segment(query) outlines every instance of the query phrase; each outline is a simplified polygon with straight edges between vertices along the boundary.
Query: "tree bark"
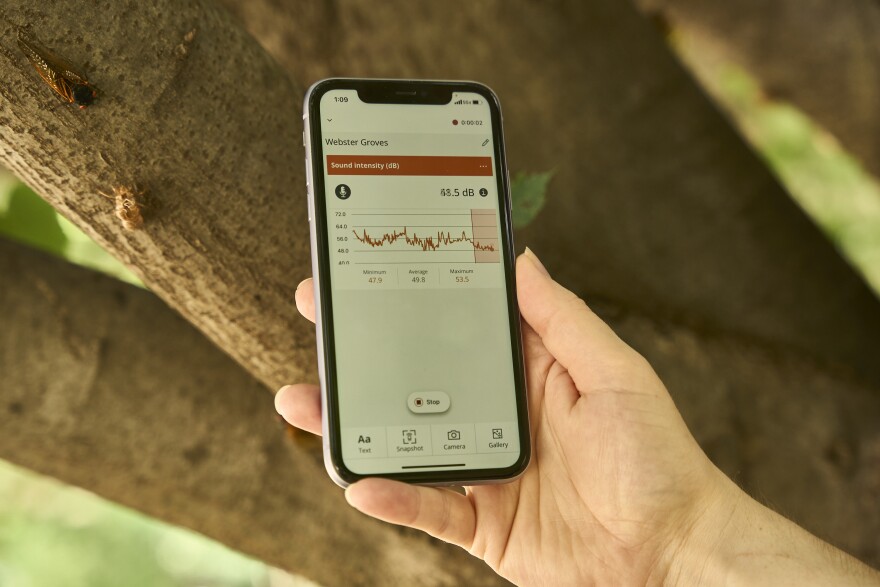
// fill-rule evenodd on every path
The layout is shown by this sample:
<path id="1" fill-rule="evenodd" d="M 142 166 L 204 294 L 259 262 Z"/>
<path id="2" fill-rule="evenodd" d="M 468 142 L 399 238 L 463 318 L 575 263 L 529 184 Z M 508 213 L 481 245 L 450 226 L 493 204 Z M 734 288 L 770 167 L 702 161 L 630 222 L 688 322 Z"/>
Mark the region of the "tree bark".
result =
<path id="1" fill-rule="evenodd" d="M 158 518 L 196 530 L 231 547 L 326 585 L 499 585 L 504 583 L 488 567 L 459 549 L 414 532 L 403 531 L 363 516 L 345 504 L 344 496 L 322 469 L 320 443 L 309 435 L 292 442 L 276 420 L 272 400 L 259 383 L 151 293 L 0 239 L 0 306 L 5 310 L 0 337 L 0 458 L 61 479 Z"/>
<path id="2" fill-rule="evenodd" d="M 498 583 L 491 573 L 461 550 L 366 519 L 349 508 L 322 470 L 318 443 L 291 442 L 273 422 L 272 400 L 256 390 L 261 386 L 150 293 L 0 240 L 0 306 L 10 309 L 0 333 L 0 414 L 0 457 L 54 476 L 169 522 L 194 529 L 246 553 L 328 585 L 361 584 L 477 585 Z M 668 385 L 691 430 L 716 464 L 752 493 L 823 538 L 874 565 L 880 563 L 880 506 L 875 498 L 880 491 L 880 395 L 793 355 L 728 336 L 709 336 L 608 305 L 594 305 L 617 331 L 645 354 Z"/>
<path id="3" fill-rule="evenodd" d="M 720 0 L 639 0 L 641 7 L 651 14 L 660 13 L 674 27 L 693 37 L 693 49 L 700 52 L 703 60 L 708 55 L 739 64 L 758 77 L 768 94 L 777 99 L 789 101 L 801 108 L 829 131 L 876 176 L 880 177 L 880 34 L 880 4 L 875 0 L 850 0 L 843 2 L 832 0 L 777 0 L 773 2 L 746 0 L 733 3 Z"/>
<path id="4" fill-rule="evenodd" d="M 504 99 L 513 169 L 557 169 L 545 213 L 520 236 L 546 255 L 563 282 L 585 295 L 610 299 L 652 315 L 681 321 L 703 330 L 732 332 L 805 351 L 822 361 L 842 363 L 872 382 L 880 381 L 880 368 L 871 351 L 880 325 L 880 303 L 774 180 L 674 60 L 656 33 L 625 4 L 559 2 L 539 5 L 486 2 L 449 10 L 437 3 L 417 2 L 377 5 L 362 1 L 287 3 L 271 0 L 223 0 L 301 86 L 330 75 L 455 77 L 484 80 L 497 89 Z M 467 51 L 448 40 L 449 31 L 461 31 L 467 37 Z"/>
<path id="5" fill-rule="evenodd" d="M 246 23 L 290 66 L 296 62 L 299 82 L 330 74 L 477 78 L 495 87 L 504 99 L 510 157 L 514 169 L 557 170 L 544 212 L 518 237 L 545 254 L 560 280 L 579 292 L 707 331 L 730 332 L 795 349 L 850 370 L 871 383 L 880 381 L 880 366 L 873 352 L 880 326 L 880 302 L 790 199 L 676 62 L 654 30 L 626 3 L 560 1 L 549 4 L 469 3 L 452 10 L 433 2 L 371 3 L 356 0 L 276 5 L 266 0 L 237 5 Z M 292 380 L 313 379 L 313 333 L 296 318 L 292 302 L 295 283 L 309 273 L 299 116 L 301 91 L 224 12 L 208 1 L 113 4 L 113 13 L 75 0 L 54 2 L 34 11 L 26 0 L 10 0 L 0 14 L 4 109 L 0 114 L 0 159 L 67 216 L 133 268 L 152 289 L 271 388 Z M 61 108 L 15 47 L 12 24 L 30 24 L 46 44 L 82 65 L 103 93 L 97 104 L 84 112 Z M 151 191 L 151 207 L 142 231 L 125 232 L 97 190 L 136 180 Z M 450 30 L 467 36 L 467 51 L 450 41 Z M 193 28 L 198 32 L 182 58 L 179 46 Z M 255 10 L 264 20 L 248 20 Z"/>
<path id="6" fill-rule="evenodd" d="M 314 378 L 314 336 L 296 313 L 293 298 L 297 281 L 310 273 L 300 137 L 301 92 L 247 34 L 211 0 L 137 2 L 130 0 L 106 6 L 75 0 L 57 1 L 34 8 L 32 1 L 6 1 L 0 11 L 0 73 L 6 78 L 0 89 L 0 161 L 128 266 L 152 289 L 267 385 Z M 82 69 L 101 92 L 94 105 L 82 111 L 62 106 L 16 47 L 16 26 L 28 25 L 40 41 Z M 136 184 L 147 191 L 144 227 L 126 231 L 115 216 L 113 203 L 100 195 L 116 186 Z"/>

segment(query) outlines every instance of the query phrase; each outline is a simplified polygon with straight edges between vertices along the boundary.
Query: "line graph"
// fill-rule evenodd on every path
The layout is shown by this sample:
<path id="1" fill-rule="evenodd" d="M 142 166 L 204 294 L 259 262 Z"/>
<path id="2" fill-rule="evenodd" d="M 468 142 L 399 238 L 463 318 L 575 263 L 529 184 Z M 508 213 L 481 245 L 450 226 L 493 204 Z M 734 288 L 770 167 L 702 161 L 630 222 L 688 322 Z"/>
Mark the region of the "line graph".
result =
<path id="1" fill-rule="evenodd" d="M 500 249 L 496 211 L 491 209 L 429 210 L 348 210 L 345 217 L 347 222 L 335 224 L 337 241 L 348 243 L 345 249 L 351 264 L 474 263 L 500 263 Z"/>
<path id="2" fill-rule="evenodd" d="M 423 251 L 436 251 L 442 247 L 459 243 L 469 243 L 472 250 L 487 251 L 495 251 L 495 244 L 476 241 L 463 230 L 458 237 L 453 236 L 451 231 L 438 230 L 435 236 L 420 237 L 417 233 L 409 234 L 409 228 L 405 226 L 399 231 L 387 232 L 377 238 L 370 236 L 365 228 L 362 234 L 352 231 L 356 238 L 361 242 L 372 247 L 381 247 L 387 244 L 393 244 L 401 238 L 407 245 L 419 248 Z"/>

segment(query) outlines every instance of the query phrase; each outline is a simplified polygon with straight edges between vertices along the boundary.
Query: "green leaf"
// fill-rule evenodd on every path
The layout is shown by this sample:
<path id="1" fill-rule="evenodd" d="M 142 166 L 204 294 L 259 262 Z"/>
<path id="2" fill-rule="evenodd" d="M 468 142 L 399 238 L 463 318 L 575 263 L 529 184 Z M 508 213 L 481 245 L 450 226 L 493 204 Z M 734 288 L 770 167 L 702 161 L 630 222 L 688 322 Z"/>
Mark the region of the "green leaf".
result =
<path id="1" fill-rule="evenodd" d="M 546 172 L 536 173 L 518 172 L 511 182 L 512 210 L 512 217 L 514 228 L 522 228 L 528 225 L 542 209 L 545 202 L 547 187 L 555 171 L 551 170 Z"/>

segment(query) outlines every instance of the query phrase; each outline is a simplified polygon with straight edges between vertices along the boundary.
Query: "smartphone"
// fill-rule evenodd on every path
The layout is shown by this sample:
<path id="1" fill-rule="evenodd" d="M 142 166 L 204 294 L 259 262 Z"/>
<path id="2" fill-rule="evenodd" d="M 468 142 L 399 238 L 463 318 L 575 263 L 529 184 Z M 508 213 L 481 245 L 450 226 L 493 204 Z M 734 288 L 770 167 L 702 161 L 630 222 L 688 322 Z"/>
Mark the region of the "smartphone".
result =
<path id="1" fill-rule="evenodd" d="M 305 95 L 304 134 L 320 383 L 322 390 L 324 458 L 329 475 L 342 487 L 365 477 L 384 477 L 418 484 L 449 485 L 507 482 L 521 474 L 529 463 L 530 443 L 520 324 L 515 288 L 510 196 L 499 101 L 490 88 L 475 82 L 356 79 L 327 79 L 314 84 Z"/>

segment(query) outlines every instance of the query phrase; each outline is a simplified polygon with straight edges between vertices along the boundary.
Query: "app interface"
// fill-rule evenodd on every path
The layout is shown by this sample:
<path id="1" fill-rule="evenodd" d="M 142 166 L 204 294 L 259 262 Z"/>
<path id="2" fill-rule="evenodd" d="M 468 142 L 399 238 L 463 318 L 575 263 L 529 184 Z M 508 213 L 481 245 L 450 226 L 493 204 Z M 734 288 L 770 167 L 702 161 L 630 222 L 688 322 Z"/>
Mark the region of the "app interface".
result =
<path id="1" fill-rule="evenodd" d="M 520 449 L 510 329 L 501 240 L 500 209 L 490 108 L 483 96 L 473 93 L 454 93 L 449 105 L 379 104 L 361 102 L 356 90 L 332 90 L 321 96 L 320 117 L 337 383 L 343 461 L 348 469 L 359 474 L 510 467 L 517 461 Z"/>

